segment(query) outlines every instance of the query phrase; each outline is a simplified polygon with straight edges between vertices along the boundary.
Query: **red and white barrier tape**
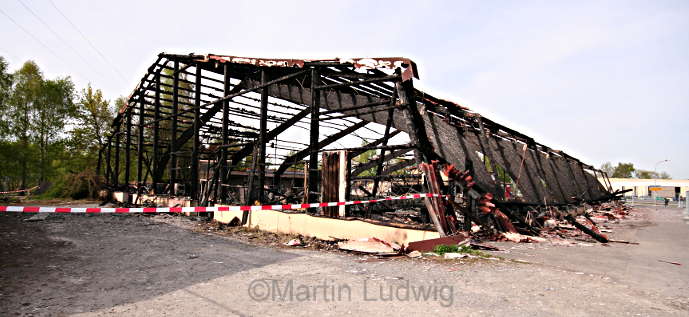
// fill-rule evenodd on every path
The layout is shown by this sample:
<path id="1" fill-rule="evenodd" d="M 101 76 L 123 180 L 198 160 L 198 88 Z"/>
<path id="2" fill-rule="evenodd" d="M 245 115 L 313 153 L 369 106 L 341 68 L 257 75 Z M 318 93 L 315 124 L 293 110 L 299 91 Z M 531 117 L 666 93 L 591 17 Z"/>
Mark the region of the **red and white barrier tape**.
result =
<path id="1" fill-rule="evenodd" d="M 39 187 L 40 186 L 34 186 L 34 187 L 27 189 L 18 190 L 10 191 L 0 192 L 0 194 L 6 194 L 13 193 L 26 192 L 31 191 Z"/>
<path id="2" fill-rule="evenodd" d="M 192 212 L 211 212 L 234 211 L 285 210 L 301 209 L 310 208 L 343 206 L 361 204 L 368 204 L 396 200 L 414 199 L 436 197 L 443 197 L 443 195 L 426 193 L 389 197 L 378 199 L 358 201 L 333 202 L 302 204 L 268 205 L 244 206 L 193 207 L 184 207 L 138 208 L 88 208 L 54 207 L 22 206 L 0 206 L 0 212 L 48 213 L 169 213 Z"/>

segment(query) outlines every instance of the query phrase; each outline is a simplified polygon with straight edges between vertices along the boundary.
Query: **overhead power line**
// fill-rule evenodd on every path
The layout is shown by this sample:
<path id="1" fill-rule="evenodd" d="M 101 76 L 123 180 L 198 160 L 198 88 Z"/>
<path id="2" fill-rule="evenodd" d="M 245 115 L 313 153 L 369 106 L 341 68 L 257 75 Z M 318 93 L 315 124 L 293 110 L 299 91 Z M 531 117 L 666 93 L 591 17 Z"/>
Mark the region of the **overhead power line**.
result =
<path id="1" fill-rule="evenodd" d="M 57 38 L 68 47 L 86 64 L 95 72 L 100 76 L 105 76 L 100 71 L 89 62 L 87 58 L 80 54 L 79 51 L 69 44 L 70 43 L 66 40 L 47 23 L 39 16 L 27 5 L 21 0 L 17 0 L 24 8 L 42 24 Z"/>
<path id="2" fill-rule="evenodd" d="M 57 12 L 73 27 L 95 52 L 105 61 L 122 80 L 126 81 L 125 77 L 113 63 L 95 46 L 77 26 L 60 10 L 52 0 L 50 2 Z"/>
<path id="3" fill-rule="evenodd" d="M 21 25 L 3 10 L 0 7 L 0 13 L 1 13 L 6 17 L 14 24 L 30 37 L 38 43 L 49 52 L 57 58 L 60 59 L 60 58 L 57 53 L 48 46 L 32 33 Z"/>

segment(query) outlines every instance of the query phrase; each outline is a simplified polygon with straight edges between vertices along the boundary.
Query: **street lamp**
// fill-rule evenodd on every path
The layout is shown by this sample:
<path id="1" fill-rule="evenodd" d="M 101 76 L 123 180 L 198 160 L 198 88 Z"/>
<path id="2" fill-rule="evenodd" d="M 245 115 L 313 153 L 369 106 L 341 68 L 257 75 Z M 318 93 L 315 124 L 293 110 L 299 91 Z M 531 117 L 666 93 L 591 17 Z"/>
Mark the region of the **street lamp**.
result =
<path id="1" fill-rule="evenodd" d="M 654 170 L 654 177 L 656 180 L 655 184 L 657 185 L 657 168 L 659 164 L 667 162 L 670 162 L 670 160 L 665 159 L 667 160 L 662 160 L 658 162 L 655 163 Z"/>
<path id="2" fill-rule="evenodd" d="M 657 173 L 657 169 L 658 165 L 662 163 L 669 162 L 670 160 L 665 159 L 667 160 L 662 160 L 655 163 L 654 170 L 654 186 L 657 186 L 657 180 L 658 176 Z M 654 205 L 658 204 L 657 203 L 657 198 L 655 194 L 655 189 L 652 194 L 654 202 Z"/>

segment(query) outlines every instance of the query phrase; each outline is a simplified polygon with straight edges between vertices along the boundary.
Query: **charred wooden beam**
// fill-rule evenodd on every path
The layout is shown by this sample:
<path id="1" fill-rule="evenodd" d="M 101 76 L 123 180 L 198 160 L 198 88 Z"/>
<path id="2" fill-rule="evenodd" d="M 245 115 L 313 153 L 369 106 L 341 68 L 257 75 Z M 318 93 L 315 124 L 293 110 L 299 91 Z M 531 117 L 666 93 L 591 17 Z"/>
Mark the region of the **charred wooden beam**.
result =
<path id="1" fill-rule="evenodd" d="M 170 162 L 169 167 L 169 185 L 170 195 L 174 195 L 174 188 L 176 180 L 177 158 L 176 150 L 177 152 L 177 119 L 172 119 L 170 122 L 170 148 L 167 156 Z M 179 62 L 174 60 L 175 75 L 173 79 L 173 103 L 172 114 L 175 118 L 177 115 L 179 103 L 179 76 L 176 74 L 179 69 Z"/>
<path id="2" fill-rule="evenodd" d="M 263 200 L 265 183 L 265 172 L 266 150 L 266 144 L 268 141 L 266 132 L 267 128 L 268 112 L 268 90 L 265 85 L 261 90 L 261 98 L 260 102 L 261 104 L 260 115 L 258 147 L 258 187 L 257 198 L 262 204 Z M 264 85 L 268 82 L 268 76 L 266 70 L 262 68 L 261 73 L 261 84 Z"/>
<path id="3" fill-rule="evenodd" d="M 160 131 L 160 126 L 159 122 L 160 118 L 160 74 L 155 76 L 156 85 L 155 94 L 154 111 L 153 138 L 152 173 L 151 173 L 154 191 L 156 190 L 155 184 L 159 183 L 162 175 L 159 171 L 159 162 L 160 160 L 159 155 Z"/>
<path id="4" fill-rule="evenodd" d="M 311 110 L 310 127 L 309 131 L 310 135 L 309 149 L 316 149 L 318 146 L 319 128 L 320 96 L 320 91 L 316 89 L 320 84 L 320 76 L 318 68 L 315 67 L 311 69 L 311 92 L 312 96 L 311 101 Z M 308 203 L 316 202 L 317 200 L 316 194 L 318 187 L 318 153 L 314 151 L 309 151 L 309 166 L 308 181 L 310 189 L 308 195 Z M 280 169 L 274 174 L 281 174 Z M 278 177 L 274 176 L 274 180 Z"/>
<path id="5" fill-rule="evenodd" d="M 353 114 L 344 114 L 336 116 L 331 116 L 324 119 L 322 120 L 334 120 L 338 119 L 349 118 L 353 116 L 363 115 L 376 113 L 379 112 L 392 110 L 396 109 L 396 105 L 390 105 L 390 106 L 379 108 L 375 108 Z"/>
<path id="6" fill-rule="evenodd" d="M 143 110 L 145 105 L 143 103 L 139 103 L 139 115 L 138 129 L 137 152 L 137 186 L 141 185 L 146 180 L 143 177 L 143 163 L 144 141 L 144 125 Z"/>
<path id="7" fill-rule="evenodd" d="M 114 166 L 112 178 L 113 178 L 112 183 L 115 187 L 119 187 L 119 179 L 120 173 L 119 175 L 120 167 L 120 151 L 121 135 L 120 131 L 121 127 L 121 125 L 117 125 L 115 129 L 114 136 L 115 134 L 115 151 Z"/>
<path id="8" fill-rule="evenodd" d="M 130 175 L 131 159 L 130 155 L 131 145 L 132 115 L 131 109 L 132 108 L 128 109 L 125 117 L 126 125 L 126 135 L 125 158 L 125 184 L 129 185 L 128 184 L 130 179 Z"/>
<path id="9" fill-rule="evenodd" d="M 327 89 L 331 89 L 336 88 L 353 86 L 370 83 L 375 83 L 379 82 L 388 81 L 398 80 L 402 77 L 396 74 L 394 75 L 377 78 L 372 78 L 354 81 L 347 82 L 336 84 L 320 85 L 313 88 L 321 90 Z"/>
<path id="10" fill-rule="evenodd" d="M 104 177 L 107 184 L 111 177 L 111 156 L 112 148 L 111 150 L 112 144 L 112 135 L 108 137 L 106 151 L 106 156 L 105 160 L 106 168 Z"/>
<path id="11" fill-rule="evenodd" d="M 392 102 L 391 101 L 390 99 L 384 99 L 384 100 L 368 103 L 356 106 L 331 110 L 323 111 L 320 112 L 321 115 L 327 115 L 335 113 L 343 113 L 352 111 L 357 110 L 383 105 L 388 105 Z M 355 113 L 350 116 L 354 116 L 358 113 Z"/>
<path id="12" fill-rule="evenodd" d="M 424 128 L 424 121 L 419 112 L 416 102 L 412 80 L 409 80 L 395 83 L 396 87 L 396 91 L 401 105 L 405 106 L 404 113 L 405 121 L 407 128 L 407 132 L 412 144 L 416 145 L 415 158 L 417 163 L 428 162 L 439 159 L 439 157 L 434 153 L 431 145 L 428 141 L 428 137 Z"/>
<path id="13" fill-rule="evenodd" d="M 221 135 L 223 144 L 229 144 L 229 100 L 222 101 L 222 120 Z M 220 161 L 220 175 L 222 175 L 221 183 L 224 184 L 228 181 L 226 176 L 227 170 L 228 149 L 224 147 L 220 150 L 222 151 Z M 223 73 L 224 77 L 223 84 L 224 89 L 223 91 L 224 95 L 230 94 L 231 90 L 231 84 L 230 82 L 231 78 L 229 68 L 230 70 L 229 64 L 225 63 L 223 66 Z M 220 189 L 220 186 L 216 187 Z"/>
<path id="14" fill-rule="evenodd" d="M 569 215 L 568 215 L 564 217 L 567 220 L 578 229 L 584 232 L 589 235 L 596 240 L 602 243 L 606 243 L 610 240 L 605 236 L 596 232 L 595 231 L 576 221 L 576 220 L 573 216 Z"/>
<path id="15" fill-rule="evenodd" d="M 387 145 L 387 139 L 389 139 L 390 130 L 392 125 L 393 119 L 394 109 L 390 109 L 388 113 L 388 121 L 384 133 L 384 137 L 386 141 L 383 142 L 383 147 Z M 380 176 L 382 172 L 385 155 L 385 149 L 381 149 L 380 159 L 377 163 L 376 170 L 376 176 Z M 379 184 L 379 179 L 375 179 L 372 191 L 373 196 L 377 195 Z"/>
<path id="16" fill-rule="evenodd" d="M 201 90 L 201 67 L 196 64 L 196 74 L 195 78 L 196 82 L 195 89 L 196 89 L 195 98 L 193 129 L 193 138 L 191 162 L 191 171 L 190 175 L 191 181 L 191 195 L 192 199 L 198 199 L 199 171 L 199 162 L 200 140 L 200 128 L 202 124 L 200 120 Z"/>

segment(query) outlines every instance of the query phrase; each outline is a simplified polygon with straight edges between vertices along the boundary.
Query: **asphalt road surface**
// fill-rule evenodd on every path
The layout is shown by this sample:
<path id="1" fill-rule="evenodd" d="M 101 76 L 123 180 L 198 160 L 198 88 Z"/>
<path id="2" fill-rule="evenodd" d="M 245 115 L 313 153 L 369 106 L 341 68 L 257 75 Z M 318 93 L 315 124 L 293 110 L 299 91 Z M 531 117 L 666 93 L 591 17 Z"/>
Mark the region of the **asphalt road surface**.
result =
<path id="1" fill-rule="evenodd" d="M 378 315 L 537 316 L 597 316 L 601 315 L 660 316 L 689 316 L 689 229 L 679 209 L 644 208 L 636 211 L 637 216 L 612 227 L 613 239 L 633 241 L 640 245 L 612 243 L 608 245 L 585 243 L 569 246 L 547 243 L 525 244 L 499 243 L 506 251 L 493 253 L 504 259 L 469 261 L 398 258 L 382 259 L 346 253 L 263 247 L 216 235 L 191 231 L 193 223 L 180 217 L 165 221 L 153 217 L 130 215 L 51 215 L 43 221 L 25 222 L 30 215 L 0 213 L 0 316 L 57 315 L 95 316 L 112 315 L 145 316 L 227 316 L 240 315 L 329 316 L 374 314 Z"/>

